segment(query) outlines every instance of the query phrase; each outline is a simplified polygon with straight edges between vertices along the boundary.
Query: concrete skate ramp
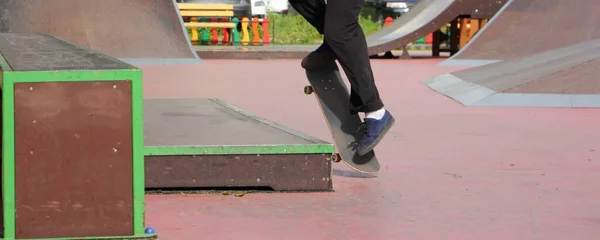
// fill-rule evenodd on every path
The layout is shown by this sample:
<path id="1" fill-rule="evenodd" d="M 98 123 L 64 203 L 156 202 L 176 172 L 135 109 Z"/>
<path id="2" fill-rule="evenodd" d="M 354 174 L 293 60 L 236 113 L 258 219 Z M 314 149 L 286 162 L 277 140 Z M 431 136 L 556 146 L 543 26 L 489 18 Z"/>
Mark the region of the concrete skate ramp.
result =
<path id="1" fill-rule="evenodd" d="M 600 39 L 596 39 L 531 55 L 527 57 L 516 58 L 439 76 L 422 82 L 431 88 L 467 106 L 518 106 L 541 107 L 600 107 L 600 82 L 597 77 L 600 72 Z"/>
<path id="2" fill-rule="evenodd" d="M 480 32 L 477 36 L 459 52 L 440 65 L 465 65 L 474 66 L 486 64 L 497 61 L 520 58 L 553 49 L 565 47 L 577 43 L 595 39 L 600 37 L 600 28 L 597 24 L 600 20 L 600 5 L 597 0 L 510 0 Z"/>
<path id="3" fill-rule="evenodd" d="M 151 63 L 198 62 L 199 60 L 189 41 L 174 0 L 1 0 L 0 5 L 0 32 L 44 32 L 77 44 L 132 63 Z"/>
<path id="4" fill-rule="evenodd" d="M 461 15 L 469 15 L 474 18 L 491 18 L 505 4 L 507 0 L 421 0 L 413 9 L 396 20 L 388 26 L 377 32 L 367 36 L 369 48 L 369 54 L 372 55 L 395 49 L 413 42 L 437 30 L 457 17 Z"/>
<path id="5" fill-rule="evenodd" d="M 490 18 L 509 0 L 421 0 L 412 10 L 396 19 L 393 23 L 379 31 L 367 36 L 367 40 L 369 48 L 369 55 L 373 55 L 386 52 L 416 41 L 439 29 L 444 25 L 450 22 L 460 15 L 469 15 L 474 18 Z M 315 49 L 319 46 L 281 46 L 276 46 L 196 46 L 197 53 L 203 58 L 226 59 L 298 58 L 302 58 Z"/>

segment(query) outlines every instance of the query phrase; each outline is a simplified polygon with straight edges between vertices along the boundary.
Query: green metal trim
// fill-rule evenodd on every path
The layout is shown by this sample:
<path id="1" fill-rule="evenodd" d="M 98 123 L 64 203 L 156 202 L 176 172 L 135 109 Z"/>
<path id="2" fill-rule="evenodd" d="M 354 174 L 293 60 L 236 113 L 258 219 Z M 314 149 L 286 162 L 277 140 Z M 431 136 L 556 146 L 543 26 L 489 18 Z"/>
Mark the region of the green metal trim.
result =
<path id="1" fill-rule="evenodd" d="M 4 79 L 10 78 L 13 83 L 30 83 L 53 82 L 81 82 L 104 81 L 119 81 L 128 80 L 135 76 L 137 72 L 142 71 L 139 69 L 119 69 L 117 70 L 111 69 L 109 70 L 80 70 L 58 71 L 35 71 L 9 72 L 5 73 Z"/>
<path id="2" fill-rule="evenodd" d="M 145 193 L 145 179 L 144 156 L 144 114 L 143 105 L 144 101 L 143 96 L 143 88 L 142 71 L 140 70 L 133 74 L 134 75 L 130 78 L 132 86 L 132 155 L 133 161 L 132 165 L 133 175 L 133 218 L 134 234 L 144 234 L 144 223 L 145 201 L 144 197 Z"/>
<path id="3" fill-rule="evenodd" d="M 271 127 L 296 136 L 305 140 L 311 142 L 318 144 L 331 144 L 327 142 L 300 132 L 277 123 L 264 118 L 259 117 L 246 112 L 239 108 L 220 99 L 216 98 L 208 98 L 212 101 L 217 104 L 230 109 L 241 115 L 242 115 L 260 123 L 267 125 Z"/>
<path id="4" fill-rule="evenodd" d="M 15 195 L 15 157 L 14 108 L 14 84 L 8 76 L 7 78 L 8 72 L 3 72 L 2 91 L 2 157 L 3 185 L 3 210 L 4 238 L 10 239 L 14 239 L 16 230 L 15 222 L 16 218 L 15 203 L 16 196 Z"/>
<path id="5" fill-rule="evenodd" d="M 333 144 L 316 144 L 314 145 L 266 145 L 246 146 L 230 145 L 208 146 L 145 146 L 145 156 L 165 156 L 188 155 L 229 155 L 268 154 L 332 154 L 335 150 Z"/>
<path id="6" fill-rule="evenodd" d="M 56 238 L 41 238 L 43 239 L 36 238 L 32 238 L 22 239 L 25 240 L 81 240 L 90 240 L 111 239 L 156 239 L 157 235 L 155 234 L 135 234 L 137 235 L 127 236 L 108 236 L 88 237 L 76 237 Z M 8 238 L 4 238 L 2 239 L 6 239 Z"/>

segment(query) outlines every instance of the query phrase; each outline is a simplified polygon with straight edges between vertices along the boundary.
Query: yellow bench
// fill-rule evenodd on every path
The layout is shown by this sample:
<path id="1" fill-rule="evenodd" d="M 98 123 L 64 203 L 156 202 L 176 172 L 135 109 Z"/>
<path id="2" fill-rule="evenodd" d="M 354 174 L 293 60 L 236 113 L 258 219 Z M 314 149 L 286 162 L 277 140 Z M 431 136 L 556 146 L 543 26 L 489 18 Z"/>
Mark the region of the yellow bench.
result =
<path id="1" fill-rule="evenodd" d="M 210 40 L 213 44 L 217 44 L 219 42 L 217 29 L 221 29 L 221 31 L 229 36 L 231 32 L 236 30 L 237 24 L 236 22 L 232 22 L 234 16 L 233 5 L 231 4 L 206 4 L 184 3 L 178 3 L 179 10 L 182 17 L 189 18 L 190 20 L 184 23 L 185 27 L 191 30 L 190 42 L 191 41 L 193 45 L 199 42 L 198 29 L 202 30 L 202 39 L 199 41 L 206 45 L 209 42 L 209 30 L 212 30 L 212 37 Z M 230 41 L 224 38 L 222 42 L 224 43 Z M 212 19 L 216 19 L 218 21 L 212 21 Z"/>
<path id="2" fill-rule="evenodd" d="M 180 11 L 182 17 L 190 17 L 190 22 L 184 22 L 185 26 L 189 28 L 225 28 L 230 29 L 236 27 L 236 23 L 230 22 L 234 15 L 233 8 L 233 4 L 206 4 L 184 3 L 178 3 L 178 7 Z M 220 20 L 223 18 L 227 18 L 229 22 L 199 22 L 197 18 L 216 18 Z"/>

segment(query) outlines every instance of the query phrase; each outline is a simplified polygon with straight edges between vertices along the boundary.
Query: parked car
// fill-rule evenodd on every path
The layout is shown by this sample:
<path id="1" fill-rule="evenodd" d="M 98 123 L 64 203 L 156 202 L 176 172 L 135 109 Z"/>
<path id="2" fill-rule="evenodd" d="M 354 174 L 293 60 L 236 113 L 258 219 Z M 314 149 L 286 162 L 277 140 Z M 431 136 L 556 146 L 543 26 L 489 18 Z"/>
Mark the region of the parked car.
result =
<path id="1" fill-rule="evenodd" d="M 389 17 L 396 18 L 409 11 L 420 1 L 418 0 L 366 0 L 362 15 L 365 16 L 370 16 L 372 19 L 380 24 L 384 23 L 385 18 Z"/>
<path id="2" fill-rule="evenodd" d="M 277 13 L 283 14 L 287 14 L 290 7 L 288 0 L 266 0 L 267 10 L 267 11 Z"/>

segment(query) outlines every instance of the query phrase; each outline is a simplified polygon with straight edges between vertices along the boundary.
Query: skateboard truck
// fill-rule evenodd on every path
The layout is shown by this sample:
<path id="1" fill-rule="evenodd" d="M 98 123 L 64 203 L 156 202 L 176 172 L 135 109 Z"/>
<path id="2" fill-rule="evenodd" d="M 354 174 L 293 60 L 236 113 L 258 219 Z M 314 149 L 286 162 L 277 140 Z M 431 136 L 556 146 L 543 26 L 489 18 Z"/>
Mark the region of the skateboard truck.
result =
<path id="1" fill-rule="evenodd" d="M 341 155 L 338 153 L 334 153 L 333 155 L 332 153 L 331 159 L 332 161 L 337 163 L 341 161 L 342 159 Z"/>
<path id="2" fill-rule="evenodd" d="M 313 86 L 307 85 L 304 87 L 304 93 L 308 95 L 312 94 L 314 91 L 315 90 L 311 87 Z"/>

